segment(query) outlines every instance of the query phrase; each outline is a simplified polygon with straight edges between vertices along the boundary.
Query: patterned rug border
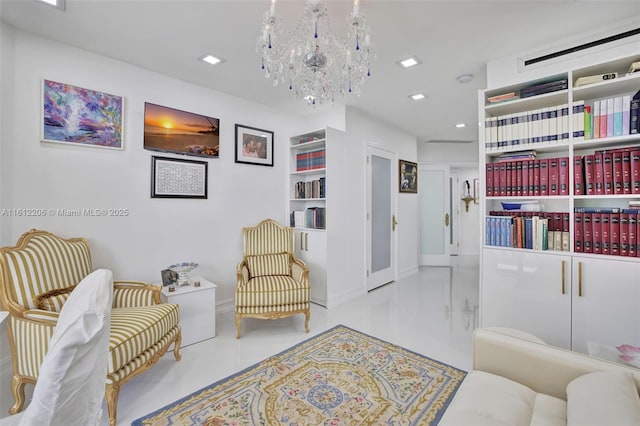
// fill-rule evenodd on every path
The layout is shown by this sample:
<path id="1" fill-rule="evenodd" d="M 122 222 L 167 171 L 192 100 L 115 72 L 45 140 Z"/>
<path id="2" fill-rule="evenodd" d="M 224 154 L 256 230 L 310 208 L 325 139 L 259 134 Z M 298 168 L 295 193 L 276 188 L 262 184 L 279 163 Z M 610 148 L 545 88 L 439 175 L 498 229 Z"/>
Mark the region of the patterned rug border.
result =
<path id="1" fill-rule="evenodd" d="M 145 419 L 153 417 L 172 406 L 180 404 L 209 388 L 217 386 L 247 372 L 272 358 L 280 356 L 324 335 L 339 329 L 345 329 L 358 334 L 362 335 L 379 342 L 393 346 L 407 352 L 448 367 L 459 372 L 463 373 L 463 377 L 457 384 L 454 390 L 434 420 L 436 425 L 452 401 L 468 372 L 420 353 L 411 350 L 399 345 L 341 324 L 339 324 L 326 330 L 316 334 L 300 342 L 277 353 L 255 363 L 239 371 L 205 386 L 189 394 L 135 420 L 131 424 L 131 426 L 142 426 L 142 423 Z"/>

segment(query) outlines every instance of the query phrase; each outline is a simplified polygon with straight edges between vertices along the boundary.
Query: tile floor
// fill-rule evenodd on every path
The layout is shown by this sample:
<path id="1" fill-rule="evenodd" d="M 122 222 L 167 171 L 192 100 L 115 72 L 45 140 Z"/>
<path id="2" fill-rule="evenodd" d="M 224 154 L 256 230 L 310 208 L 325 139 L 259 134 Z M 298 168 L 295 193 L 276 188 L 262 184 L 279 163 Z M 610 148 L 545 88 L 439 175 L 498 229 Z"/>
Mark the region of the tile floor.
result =
<path id="1" fill-rule="evenodd" d="M 236 341 L 233 312 L 218 314 L 216 338 L 182 348 L 182 360 L 176 363 L 171 352 L 164 356 L 155 367 L 124 385 L 121 390 L 118 408 L 118 425 L 128 425 L 134 420 L 199 389 L 262 360 L 338 324 L 342 324 L 468 371 L 472 364 L 472 332 L 478 322 L 478 256 L 460 256 L 452 258 L 452 267 L 421 267 L 418 273 L 370 292 L 365 297 L 328 309 L 313 304 L 309 334 L 304 333 L 304 317 L 300 315 L 274 321 L 246 319 L 242 324 L 242 337 Z M 8 425 L 7 413 L 12 397 L 3 393 L 0 408 L 0 425 Z M 102 425 L 108 425 L 105 406 Z M 3 383 L 10 379 L 3 375 L 0 379 Z"/>

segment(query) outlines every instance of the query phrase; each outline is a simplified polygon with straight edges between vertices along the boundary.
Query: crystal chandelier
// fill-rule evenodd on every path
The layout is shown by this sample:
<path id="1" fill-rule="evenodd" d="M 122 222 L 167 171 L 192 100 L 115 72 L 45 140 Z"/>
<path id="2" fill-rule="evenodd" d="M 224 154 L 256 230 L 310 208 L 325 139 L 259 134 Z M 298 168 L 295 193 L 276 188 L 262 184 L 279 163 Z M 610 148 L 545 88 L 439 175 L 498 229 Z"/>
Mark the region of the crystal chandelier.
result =
<path id="1" fill-rule="evenodd" d="M 319 0 L 305 0 L 304 15 L 295 30 L 289 34 L 284 30 L 279 18 L 275 14 L 275 0 L 272 0 L 271 7 L 264 15 L 261 31 L 257 44 L 257 49 L 262 56 L 262 67 L 266 78 L 271 79 L 274 85 L 287 84 L 289 88 L 297 97 L 305 99 L 310 106 L 327 102 L 334 103 L 337 94 L 354 94 L 358 95 L 366 77 L 370 76 L 370 61 L 375 55 L 365 18 L 359 13 L 359 0 L 354 1 L 353 11 L 346 17 L 347 27 L 346 38 L 337 37 L 331 31 L 326 4 Z"/>

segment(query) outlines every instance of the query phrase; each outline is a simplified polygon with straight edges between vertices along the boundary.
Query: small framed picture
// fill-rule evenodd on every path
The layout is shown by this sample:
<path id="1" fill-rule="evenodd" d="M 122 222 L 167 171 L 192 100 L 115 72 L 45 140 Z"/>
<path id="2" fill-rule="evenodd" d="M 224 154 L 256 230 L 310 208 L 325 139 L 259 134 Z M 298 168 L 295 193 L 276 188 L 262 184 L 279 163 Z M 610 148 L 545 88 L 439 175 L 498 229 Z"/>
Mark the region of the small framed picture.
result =
<path id="1" fill-rule="evenodd" d="M 199 161 L 178 159 L 152 156 L 151 193 L 151 198 L 196 198 L 207 199 L 207 169 L 208 163 L 204 161 Z"/>
<path id="2" fill-rule="evenodd" d="M 403 160 L 399 160 L 399 193 L 417 193 L 418 189 L 418 170 L 417 163 L 407 161 Z"/>
<path id="3" fill-rule="evenodd" d="M 238 124 L 235 124 L 235 162 L 249 164 L 267 166 L 273 166 L 274 132 L 255 128 Z"/>
<path id="4" fill-rule="evenodd" d="M 178 277 L 178 273 L 173 271 L 169 269 L 165 269 L 161 271 L 162 279 L 163 286 L 167 286 L 174 285 L 177 281 Z"/>

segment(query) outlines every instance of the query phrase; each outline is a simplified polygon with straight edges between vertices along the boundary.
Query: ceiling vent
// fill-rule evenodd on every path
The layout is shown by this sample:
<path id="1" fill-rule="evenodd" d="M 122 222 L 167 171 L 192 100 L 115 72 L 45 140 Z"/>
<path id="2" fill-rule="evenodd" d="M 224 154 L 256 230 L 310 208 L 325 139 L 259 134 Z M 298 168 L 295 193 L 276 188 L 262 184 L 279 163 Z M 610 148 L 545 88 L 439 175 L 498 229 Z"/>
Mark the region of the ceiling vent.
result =
<path id="1" fill-rule="evenodd" d="M 640 33 L 640 28 L 636 28 L 617 34 L 609 36 L 593 41 L 585 43 L 572 47 L 549 53 L 539 56 L 521 60 L 521 64 L 524 69 L 531 66 L 550 62 L 569 55 L 583 51 L 587 49 L 595 48 L 606 44 L 615 42 L 639 35 Z"/>
<path id="2" fill-rule="evenodd" d="M 454 140 L 434 139 L 429 139 L 431 140 L 426 140 L 425 143 L 430 143 L 430 144 L 434 143 L 449 144 L 459 144 L 463 143 L 465 144 L 475 142 L 472 140 Z"/>

